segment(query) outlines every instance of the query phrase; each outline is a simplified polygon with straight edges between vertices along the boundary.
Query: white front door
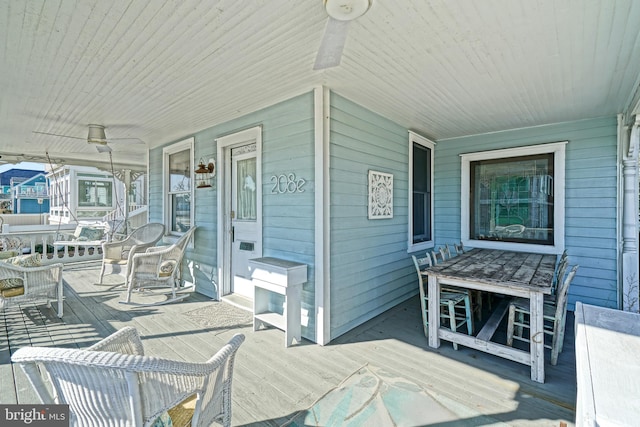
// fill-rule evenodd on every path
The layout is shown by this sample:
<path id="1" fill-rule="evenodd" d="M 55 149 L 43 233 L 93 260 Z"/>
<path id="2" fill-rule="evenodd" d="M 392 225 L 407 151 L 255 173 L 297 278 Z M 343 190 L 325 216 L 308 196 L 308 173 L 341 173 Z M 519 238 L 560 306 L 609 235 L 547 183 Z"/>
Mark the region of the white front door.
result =
<path id="1" fill-rule="evenodd" d="M 231 235 L 231 292 L 253 299 L 253 287 L 251 280 L 248 263 L 249 259 L 260 257 L 261 247 L 259 240 L 261 232 L 258 228 L 258 191 L 260 184 L 260 178 L 257 173 L 257 159 L 255 144 L 239 147 L 231 149 Z"/>

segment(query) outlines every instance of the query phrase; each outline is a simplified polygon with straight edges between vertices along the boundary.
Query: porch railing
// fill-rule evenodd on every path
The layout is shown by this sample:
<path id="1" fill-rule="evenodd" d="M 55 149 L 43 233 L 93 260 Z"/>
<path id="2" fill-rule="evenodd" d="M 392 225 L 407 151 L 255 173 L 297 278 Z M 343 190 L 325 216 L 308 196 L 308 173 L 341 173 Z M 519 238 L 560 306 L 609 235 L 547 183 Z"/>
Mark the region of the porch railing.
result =
<path id="1" fill-rule="evenodd" d="M 42 264 L 44 265 L 61 262 L 63 263 L 89 261 L 102 259 L 102 250 L 101 245 L 95 246 L 74 246 L 70 245 L 58 246 L 52 244 L 59 239 L 59 233 L 72 234 L 76 228 L 76 224 L 54 225 L 49 225 L 13 226 L 5 224 L 0 237 L 17 237 L 21 240 L 22 244 L 21 250 L 23 254 L 31 253 L 32 254 L 37 252 L 42 254 Z"/>

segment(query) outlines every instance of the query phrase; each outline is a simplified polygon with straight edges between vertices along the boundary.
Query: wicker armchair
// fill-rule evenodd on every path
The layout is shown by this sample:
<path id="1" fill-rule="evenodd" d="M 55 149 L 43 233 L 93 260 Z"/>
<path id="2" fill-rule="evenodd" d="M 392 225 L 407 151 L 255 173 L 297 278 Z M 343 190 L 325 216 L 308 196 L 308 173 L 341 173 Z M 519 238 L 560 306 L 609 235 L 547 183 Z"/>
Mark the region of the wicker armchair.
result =
<path id="1" fill-rule="evenodd" d="M 85 350 L 42 347 L 24 347 L 15 352 L 11 360 L 22 368 L 41 401 L 46 404 L 69 404 L 72 426 L 151 426 L 160 417 L 170 415 L 174 425 L 178 425 L 178 420 L 190 419 L 193 427 L 210 426 L 216 423 L 231 426 L 231 387 L 235 355 L 245 336 L 238 333 L 211 358 L 203 363 L 184 362 L 146 356 L 136 328 L 126 327 Z"/>
<path id="2" fill-rule="evenodd" d="M 26 303 L 43 303 L 51 306 L 51 300 L 57 300 L 57 316 L 61 318 L 63 315 L 63 291 L 62 272 L 64 265 L 59 263 L 42 266 L 37 265 L 28 267 L 26 266 L 14 265 L 7 262 L 0 262 L 0 312 L 11 306 Z"/>
<path id="3" fill-rule="evenodd" d="M 172 245 L 148 248 L 145 253 L 135 254 L 132 258 L 129 276 L 127 280 L 128 286 L 124 304 L 145 305 L 155 305 L 178 301 L 189 295 L 183 292 L 194 290 L 194 286 L 182 287 L 181 272 L 182 262 L 187 245 L 198 226 L 193 226 L 186 232 Z M 158 303 L 145 304 L 132 302 L 131 298 L 133 292 L 158 292 L 163 293 L 170 293 L 171 297 Z M 178 296 L 178 292 L 183 293 Z"/>
<path id="4" fill-rule="evenodd" d="M 118 273 L 125 277 L 125 285 L 130 269 L 130 262 L 134 254 L 143 252 L 148 248 L 153 247 L 162 237 L 166 227 L 160 223 L 148 223 L 138 228 L 131 233 L 123 240 L 111 242 L 105 242 L 102 244 L 103 256 L 99 279 L 99 283 L 102 284 L 106 266 L 111 266 L 113 272 L 113 267 L 119 267 Z"/>

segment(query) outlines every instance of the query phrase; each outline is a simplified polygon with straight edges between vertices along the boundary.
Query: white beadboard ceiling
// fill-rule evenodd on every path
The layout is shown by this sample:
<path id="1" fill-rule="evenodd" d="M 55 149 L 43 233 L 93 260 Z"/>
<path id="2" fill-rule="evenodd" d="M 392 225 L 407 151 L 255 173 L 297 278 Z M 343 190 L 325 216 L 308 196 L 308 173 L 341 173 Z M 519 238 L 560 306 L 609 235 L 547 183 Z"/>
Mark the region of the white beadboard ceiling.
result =
<path id="1" fill-rule="evenodd" d="M 350 25 L 342 62 L 338 67 L 314 72 L 313 65 L 327 19 L 321 0 L 1 0 L 0 7 L 0 161 L 29 160 L 43 161 L 46 152 L 53 160 L 74 163 L 109 162 L 109 158 L 81 139 L 45 136 L 34 131 L 86 138 L 88 124 L 105 125 L 108 138 L 140 138 L 145 144 L 111 143 L 115 167 L 134 167 L 146 164 L 147 150 L 324 85 L 347 98 L 434 140 L 616 114 L 637 108 L 640 79 L 640 0 L 374 0 L 370 11 Z"/>

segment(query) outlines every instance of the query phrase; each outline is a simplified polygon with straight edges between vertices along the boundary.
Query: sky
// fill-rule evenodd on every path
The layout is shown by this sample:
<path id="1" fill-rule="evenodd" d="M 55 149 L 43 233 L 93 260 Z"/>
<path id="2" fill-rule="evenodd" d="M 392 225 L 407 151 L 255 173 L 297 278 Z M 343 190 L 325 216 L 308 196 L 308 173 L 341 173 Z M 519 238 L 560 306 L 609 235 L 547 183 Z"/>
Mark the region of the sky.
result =
<path id="1" fill-rule="evenodd" d="M 24 162 L 13 164 L 9 163 L 0 165 L 0 173 L 4 172 L 11 169 L 26 169 L 33 170 L 44 171 L 44 165 L 40 163 Z"/>

